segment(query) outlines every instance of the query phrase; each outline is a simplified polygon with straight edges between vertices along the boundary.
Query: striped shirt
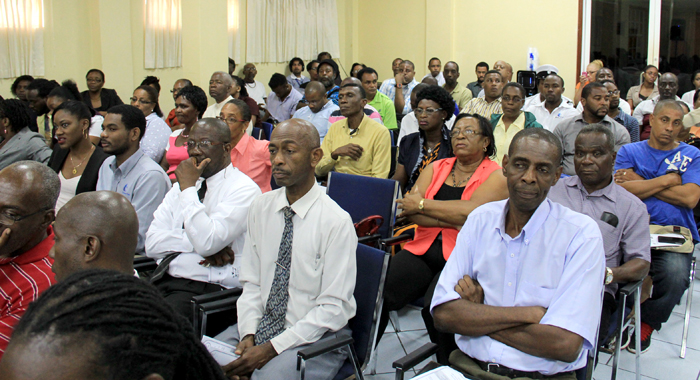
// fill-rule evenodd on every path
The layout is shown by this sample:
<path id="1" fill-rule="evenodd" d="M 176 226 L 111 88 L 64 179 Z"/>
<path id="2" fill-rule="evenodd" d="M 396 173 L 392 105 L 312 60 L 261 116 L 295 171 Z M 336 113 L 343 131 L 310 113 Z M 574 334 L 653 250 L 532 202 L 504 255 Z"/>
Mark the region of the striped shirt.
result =
<path id="1" fill-rule="evenodd" d="M 0 259 L 0 293 L 2 305 L 0 311 L 0 356 L 4 353 L 15 326 L 26 310 L 29 304 L 38 298 L 39 294 L 56 282 L 51 267 L 54 261 L 49 256 L 49 252 L 54 244 L 54 236 L 52 227 L 48 227 L 47 232 L 48 236 L 42 241 L 30 250 L 15 257 Z"/>
<path id="2" fill-rule="evenodd" d="M 499 98 L 490 103 L 489 103 L 483 98 L 474 98 L 470 101 L 467 104 L 464 108 L 461 113 L 478 114 L 484 117 L 488 120 L 490 120 L 492 114 L 497 113 L 495 114 L 502 113 L 501 98 Z"/>
<path id="3" fill-rule="evenodd" d="M 405 104 L 401 114 L 405 115 L 412 110 L 410 102 L 410 96 L 413 89 L 418 83 L 414 78 L 410 83 L 402 86 L 402 91 L 404 98 Z M 396 81 L 394 77 L 392 79 L 384 81 L 380 87 L 379 92 L 385 95 L 393 102 L 395 101 L 396 87 Z"/>

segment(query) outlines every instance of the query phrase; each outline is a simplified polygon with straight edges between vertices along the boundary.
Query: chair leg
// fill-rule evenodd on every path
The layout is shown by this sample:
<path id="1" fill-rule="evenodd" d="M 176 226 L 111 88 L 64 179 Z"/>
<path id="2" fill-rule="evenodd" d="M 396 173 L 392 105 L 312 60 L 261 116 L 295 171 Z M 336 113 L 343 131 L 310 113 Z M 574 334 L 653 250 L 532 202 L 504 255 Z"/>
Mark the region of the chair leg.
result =
<path id="1" fill-rule="evenodd" d="M 618 315 L 619 323 L 617 340 L 613 354 L 613 364 L 612 369 L 611 380 L 615 380 L 617 378 L 618 370 L 618 360 L 620 356 L 621 349 L 621 345 L 623 334 L 627 331 L 624 329 L 625 319 L 625 315 L 626 295 L 622 294 L 618 303 Z M 640 292 L 636 292 L 637 294 Z"/>
<path id="2" fill-rule="evenodd" d="M 398 313 L 397 311 L 390 311 L 389 313 L 389 317 L 391 321 L 394 326 L 395 332 L 401 332 Z"/>
<path id="3" fill-rule="evenodd" d="M 636 380 L 641 380 L 641 299 L 642 297 L 640 289 L 634 293 L 635 301 L 635 339 L 635 343 L 637 348 L 635 354 L 635 362 Z"/>
<path id="4" fill-rule="evenodd" d="M 684 319 L 684 325 L 682 339 L 681 349 L 680 354 L 680 358 L 685 358 L 686 351 L 687 347 L 687 340 L 689 327 L 690 317 L 690 312 L 692 305 L 692 300 L 694 288 L 694 281 L 696 266 L 696 260 L 694 257 L 691 262 L 690 279 L 690 284 L 687 293 L 687 298 L 685 314 Z"/>

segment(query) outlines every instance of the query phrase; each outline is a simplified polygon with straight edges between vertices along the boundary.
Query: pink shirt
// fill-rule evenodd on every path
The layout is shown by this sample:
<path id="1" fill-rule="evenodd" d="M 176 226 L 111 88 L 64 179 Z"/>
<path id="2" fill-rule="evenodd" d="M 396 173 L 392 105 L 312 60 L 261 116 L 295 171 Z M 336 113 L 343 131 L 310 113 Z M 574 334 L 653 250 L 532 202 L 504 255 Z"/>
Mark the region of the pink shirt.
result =
<path id="1" fill-rule="evenodd" d="M 231 151 L 231 158 L 232 164 L 242 172 L 251 178 L 260 188 L 263 193 L 267 192 L 271 190 L 271 166 L 270 155 L 268 149 L 269 141 L 258 140 L 246 134 L 245 133 L 241 139 Z"/>
<path id="2" fill-rule="evenodd" d="M 175 142 L 177 138 L 181 133 L 183 129 L 179 129 L 174 132 L 170 135 L 168 148 L 167 146 L 165 157 L 169 166 L 168 171 L 170 180 L 177 180 L 174 172 L 180 162 L 184 160 L 189 159 L 186 143 L 179 147 L 175 146 Z"/>

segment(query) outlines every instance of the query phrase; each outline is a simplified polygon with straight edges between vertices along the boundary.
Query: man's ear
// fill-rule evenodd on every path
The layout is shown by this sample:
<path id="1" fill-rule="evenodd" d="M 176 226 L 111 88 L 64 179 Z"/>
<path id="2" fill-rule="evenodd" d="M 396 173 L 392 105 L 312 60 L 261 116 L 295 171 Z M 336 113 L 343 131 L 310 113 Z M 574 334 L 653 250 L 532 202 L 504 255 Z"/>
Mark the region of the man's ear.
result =
<path id="1" fill-rule="evenodd" d="M 507 176 L 506 169 L 507 164 L 509 160 L 508 156 L 506 153 L 503 157 L 502 162 L 502 171 L 504 176 Z"/>
<path id="2" fill-rule="evenodd" d="M 133 129 L 129 130 L 129 139 L 133 141 L 139 141 L 139 136 L 140 138 L 141 129 L 137 128 L 131 128 Z"/>
<path id="3" fill-rule="evenodd" d="M 56 211 L 54 209 L 50 209 L 52 210 L 48 210 L 44 215 L 44 218 L 42 222 L 42 228 L 46 229 L 50 225 L 52 225 L 55 220 Z"/>
<path id="4" fill-rule="evenodd" d="M 101 251 L 101 242 L 98 237 L 93 235 L 89 235 L 86 239 L 85 246 L 83 253 L 84 257 L 84 261 L 87 263 L 91 262 L 97 259 Z"/>
<path id="5" fill-rule="evenodd" d="M 164 379 L 161 375 L 154 373 L 143 378 L 142 380 L 164 380 Z"/>
<path id="6" fill-rule="evenodd" d="M 310 165 L 311 163 L 312 168 L 315 168 L 323 157 L 323 152 L 322 148 L 319 147 L 314 149 L 310 152 L 311 158 Z"/>

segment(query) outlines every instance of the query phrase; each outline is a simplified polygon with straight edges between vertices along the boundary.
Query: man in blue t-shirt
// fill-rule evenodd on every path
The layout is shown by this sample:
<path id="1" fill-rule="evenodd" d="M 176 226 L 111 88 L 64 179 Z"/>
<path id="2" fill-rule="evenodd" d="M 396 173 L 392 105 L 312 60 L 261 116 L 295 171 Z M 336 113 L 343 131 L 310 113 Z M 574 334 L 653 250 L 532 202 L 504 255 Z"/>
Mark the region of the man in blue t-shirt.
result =
<path id="1" fill-rule="evenodd" d="M 646 204 L 650 217 L 650 223 L 660 225 L 678 225 L 690 229 L 695 244 L 700 240 L 693 216 L 693 209 L 700 198 L 700 150 L 684 143 L 675 142 L 675 138 L 682 129 L 683 110 L 673 99 L 658 102 L 650 119 L 651 131 L 649 140 L 625 145 L 620 148 L 615 165 L 615 181 L 623 187 L 638 197 Z M 654 285 L 652 296 L 641 305 L 642 330 L 641 335 L 641 349 L 643 353 L 649 348 L 651 333 L 667 321 L 675 305 L 679 303 L 682 296 L 689 285 L 689 275 L 692 253 L 686 254 L 652 249 L 651 273 Z M 635 352 L 635 340 L 631 338 L 628 350 Z"/>

